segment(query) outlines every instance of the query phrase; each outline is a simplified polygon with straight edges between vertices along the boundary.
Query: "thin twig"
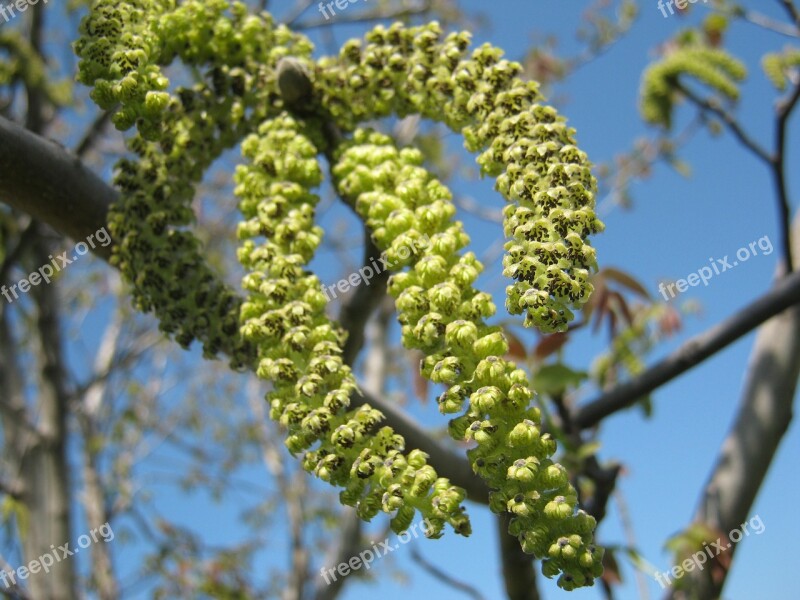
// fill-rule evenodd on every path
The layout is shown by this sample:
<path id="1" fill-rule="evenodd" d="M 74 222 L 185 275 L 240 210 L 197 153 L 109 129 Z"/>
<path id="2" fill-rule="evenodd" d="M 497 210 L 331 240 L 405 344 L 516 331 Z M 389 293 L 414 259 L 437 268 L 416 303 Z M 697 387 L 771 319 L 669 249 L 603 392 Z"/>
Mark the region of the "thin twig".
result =
<path id="1" fill-rule="evenodd" d="M 606 417 L 630 406 L 642 397 L 687 371 L 721 350 L 789 307 L 800 303 L 800 273 L 795 272 L 778 281 L 772 290 L 736 313 L 732 317 L 684 343 L 680 348 L 633 380 L 621 384 L 579 408 L 573 417 L 573 422 L 581 429 L 593 427 Z"/>
<path id="2" fill-rule="evenodd" d="M 715 100 L 702 98 L 680 83 L 676 81 L 676 88 L 680 91 L 692 102 L 705 112 L 711 113 L 721 119 L 738 140 L 768 166 L 774 180 L 778 197 L 779 226 L 782 238 L 783 256 L 787 266 L 787 272 L 792 272 L 793 268 L 791 248 L 791 212 L 785 174 L 785 154 L 787 124 L 790 116 L 800 97 L 800 83 L 796 86 L 794 92 L 778 105 L 777 114 L 775 152 L 770 154 L 746 133 L 733 115 L 722 108 Z"/>
<path id="3" fill-rule="evenodd" d="M 621 489 L 617 488 L 614 493 L 614 497 L 617 505 L 617 510 L 622 528 L 626 539 L 626 544 L 632 549 L 637 547 L 635 532 L 632 519 L 630 513 L 625 497 Z M 636 568 L 634 572 L 641 600 L 649 600 L 650 596 L 648 586 L 643 572 Z"/>
<path id="4" fill-rule="evenodd" d="M 793 0 L 780 0 L 780 4 L 784 7 L 790 17 L 797 26 L 800 29 L 800 11 L 794 4 Z"/>
<path id="5" fill-rule="evenodd" d="M 82 158 L 92 149 L 100 137 L 109 121 L 114 110 L 111 110 L 101 112 L 87 129 L 82 138 L 75 148 L 74 152 L 77 157 Z"/>
<path id="6" fill-rule="evenodd" d="M 284 21 L 288 27 L 296 29 L 296 22 L 309 7 L 313 4 L 313 0 L 298 0 L 294 8 L 284 19 Z M 261 9 L 265 10 L 266 6 Z"/>
<path id="7" fill-rule="evenodd" d="M 461 581 L 448 574 L 434 564 L 425 559 L 416 547 L 411 549 L 411 558 L 427 572 L 442 583 L 455 589 L 463 593 L 476 600 L 485 600 L 484 596 L 476 588 L 469 584 Z"/>
<path id="8" fill-rule="evenodd" d="M 748 10 L 741 16 L 747 21 L 755 25 L 782 35 L 795 38 L 800 37 L 800 30 L 799 28 L 773 19 L 756 11 L 752 11 Z"/>
<path id="9" fill-rule="evenodd" d="M 701 97 L 678 81 L 674 85 L 683 95 L 699 107 L 703 111 L 711 113 L 720 119 L 728 128 L 738 140 L 750 150 L 760 159 L 767 164 L 771 166 L 773 160 L 769 153 L 747 134 L 732 114 L 725 110 L 716 101 Z"/>

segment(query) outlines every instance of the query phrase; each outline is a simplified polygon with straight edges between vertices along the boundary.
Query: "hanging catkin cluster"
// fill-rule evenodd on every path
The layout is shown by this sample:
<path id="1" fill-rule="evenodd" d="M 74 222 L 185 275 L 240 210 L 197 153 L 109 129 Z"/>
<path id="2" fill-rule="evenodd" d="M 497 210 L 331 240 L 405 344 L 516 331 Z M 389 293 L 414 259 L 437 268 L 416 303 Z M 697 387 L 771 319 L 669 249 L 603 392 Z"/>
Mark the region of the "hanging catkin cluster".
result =
<path id="1" fill-rule="evenodd" d="M 746 70 L 743 64 L 721 49 L 707 47 L 699 44 L 691 44 L 677 47 L 661 60 L 648 67 L 642 78 L 640 105 L 640 110 L 645 121 L 667 128 L 671 128 L 673 108 L 677 96 L 676 85 L 680 76 L 690 76 L 711 88 L 726 98 L 732 100 L 738 99 L 739 92 L 737 83 L 745 77 Z"/>
<path id="2" fill-rule="evenodd" d="M 521 65 L 502 59 L 502 50 L 485 44 L 468 54 L 470 35 L 464 32 L 444 36 L 436 22 L 422 27 L 406 28 L 398 23 L 387 29 L 379 26 L 366 36 L 366 45 L 355 39 L 345 44 L 338 58 L 322 59 L 317 83 L 323 104 L 337 122 L 348 127 L 358 122 L 395 113 L 401 115 L 416 113 L 441 122 L 464 135 L 469 151 L 484 151 L 477 160 L 485 174 L 497 177 L 497 188 L 511 203 L 505 210 L 504 229 L 508 238 L 503 273 L 517 281 L 507 289 L 507 308 L 511 314 L 526 314 L 525 324 L 548 332 L 563 331 L 573 316 L 570 309 L 580 307 L 592 292 L 587 272 L 595 265 L 595 252 L 587 243 L 588 236 L 603 229 L 594 212 L 594 182 L 585 153 L 576 147 L 572 131 L 554 109 L 543 104 L 536 83 L 520 80 Z"/>
<path id="3" fill-rule="evenodd" d="M 397 533 L 409 527 L 417 510 L 428 520 L 428 536 L 439 537 L 445 523 L 451 524 L 458 533 L 469 534 L 470 524 L 461 506 L 465 493 L 440 477 L 426 462 L 427 455 L 417 450 L 404 454 L 404 440 L 389 427 L 378 427 L 384 415 L 368 406 L 347 410 L 356 384 L 349 367 L 343 363 L 341 355 L 345 334 L 325 316 L 326 301 L 317 277 L 305 270 L 324 234 L 314 223 L 316 196 L 308 191 L 321 183 L 322 175 L 317 158 L 318 150 L 295 120 L 285 115 L 266 122 L 242 144 L 242 152 L 251 163 L 237 168 L 235 180 L 244 221 L 239 228 L 239 238 L 246 240 L 238 256 L 249 273 L 242 285 L 251 295 L 242 308 L 243 336 L 258 347 L 258 376 L 274 382 L 275 389 L 268 396 L 272 417 L 288 429 L 287 447 L 294 453 L 305 451 L 304 467 L 324 480 L 345 488 L 340 497 L 343 503 L 356 506 L 358 514 L 368 521 L 380 511 L 396 514 L 390 524 Z M 251 241 L 263 235 L 267 240 L 261 244 Z"/>
<path id="4" fill-rule="evenodd" d="M 541 434 L 539 409 L 529 406 L 533 395 L 525 372 L 503 358 L 509 350 L 500 328 L 487 326 L 483 320 L 496 313 L 490 296 L 472 287 L 482 268 L 473 254 L 459 252 L 470 243 L 460 223 L 453 220 L 455 210 L 449 190 L 422 168 L 422 153 L 413 149 L 398 150 L 387 136 L 357 129 L 351 145 L 343 146 L 333 172 L 341 195 L 355 201 L 356 209 L 372 230 L 374 239 L 396 271 L 408 266 L 408 271 L 392 274 L 388 291 L 395 297 L 405 346 L 425 352 L 421 373 L 432 381 L 448 386 L 439 399 L 441 413 L 465 413 L 450 422 L 450 434 L 458 441 L 474 441 L 477 445 L 467 452 L 475 470 L 491 487 L 490 505 L 494 511 L 514 514 L 509 531 L 519 537 L 524 549 L 543 559 L 543 572 L 549 576 L 562 572 L 558 585 L 568 589 L 585 585 L 602 573 L 602 550 L 591 544 L 595 520 L 583 511 L 576 511 L 577 496 L 563 467 L 550 459 L 557 446 L 549 434 Z"/>
<path id="5" fill-rule="evenodd" d="M 110 216 L 115 262 L 132 285 L 138 307 L 157 314 L 162 328 L 186 346 L 197 338 L 208 357 L 223 352 L 272 383 L 269 414 L 288 429 L 287 447 L 303 455 L 304 468 L 343 490 L 340 498 L 367 520 L 381 511 L 391 514 L 395 531 L 407 529 L 417 510 L 430 521 L 429 534 L 439 536 L 447 524 L 466 535 L 471 528 L 461 506 L 465 492 L 438 477 L 422 451 L 405 448 L 403 438 L 380 424 L 384 415 L 370 406 L 349 407 L 357 382 L 341 356 L 345 333 L 325 315 L 319 280 L 307 268 L 324 233 L 315 223 L 315 187 L 321 182 L 320 152 L 337 157 L 334 171 L 340 193 L 352 200 L 396 270 L 389 289 L 396 298 L 404 345 L 424 351 L 423 375 L 447 386 L 439 401 L 443 413 L 456 414 L 449 427 L 454 438 L 474 442 L 468 457 L 492 489 L 491 509 L 515 515 L 510 528 L 525 549 L 543 560 L 543 572 L 567 589 L 590 584 L 601 571 L 602 551 L 592 545 L 593 518 L 577 508 L 577 498 L 563 467 L 552 461 L 556 442 L 542 431 L 526 373 L 503 358 L 509 348 L 500 330 L 484 323 L 496 310 L 490 296 L 472 287 L 482 267 L 473 254 L 461 252 L 470 242 L 457 221 L 449 191 L 422 168 L 420 152 L 397 149 L 387 137 L 361 130 L 342 142 L 331 131 L 353 131 L 363 120 L 390 115 L 420 114 L 461 132 L 485 173 L 497 178 L 497 188 L 510 202 L 505 211 L 506 251 L 504 273 L 515 281 L 507 290 L 507 310 L 545 331 L 562 331 L 592 290 L 587 277 L 596 259 L 587 237 L 603 228 L 593 211 L 595 181 L 563 118 L 543 103 L 535 83 L 520 80 L 521 65 L 501 59 L 501 51 L 486 44 L 470 53 L 468 33 L 441 34 L 440 26 L 375 28 L 364 41 L 347 41 L 339 57 L 311 61 L 310 41 L 274 23 L 268 14 L 250 15 L 245 4 L 220 0 L 98 0 L 81 24 L 79 80 L 92 88 L 92 99 L 110 112 L 118 129 L 138 128 L 128 145 L 135 157 L 120 161 L 116 181 L 122 193 Z M 214 159 L 241 139 L 246 164 L 236 170 L 236 191 L 244 219 L 239 228 L 246 299 L 242 300 L 213 273 L 191 231 L 194 188 Z M 178 59 L 202 77 L 193 86 L 172 89 L 161 68 Z"/>
<path id="6" fill-rule="evenodd" d="M 122 198 L 110 211 L 109 226 L 115 241 L 114 263 L 134 286 L 134 297 L 140 310 L 156 312 L 162 329 L 186 347 L 194 338 L 203 342 L 206 357 L 222 351 L 232 357 L 232 365 L 239 367 L 251 356 L 239 337 L 239 302 L 234 291 L 223 284 L 205 262 L 196 237 L 184 228 L 195 220 L 191 206 L 195 187 L 210 164 L 227 148 L 232 146 L 260 120 L 278 110 L 274 66 L 287 52 L 299 56 L 310 55 L 312 46 L 306 39 L 274 25 L 268 15 L 259 17 L 248 15 L 246 5 L 219 0 L 182 2 L 119 1 L 101 0 L 81 23 L 82 36 L 74 46 L 80 60 L 78 80 L 93 87 L 92 98 L 103 108 L 114 110 L 113 121 L 120 130 L 136 125 L 140 134 L 130 139 L 128 145 L 138 158 L 119 161 L 115 182 L 122 191 Z M 185 64 L 204 69 L 205 81 L 167 93 L 168 82 L 159 65 L 171 63 L 178 56 Z"/>

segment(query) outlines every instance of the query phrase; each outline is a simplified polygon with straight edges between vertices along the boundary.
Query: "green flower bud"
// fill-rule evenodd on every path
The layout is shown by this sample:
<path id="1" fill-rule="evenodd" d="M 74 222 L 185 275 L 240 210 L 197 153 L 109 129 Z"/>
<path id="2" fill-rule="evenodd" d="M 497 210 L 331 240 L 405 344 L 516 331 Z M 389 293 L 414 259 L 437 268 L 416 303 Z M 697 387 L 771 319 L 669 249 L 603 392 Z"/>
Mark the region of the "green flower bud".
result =
<path id="1" fill-rule="evenodd" d="M 511 447 L 525 447 L 535 445 L 539 442 L 540 434 L 538 427 L 531 421 L 527 419 L 522 422 L 517 424 L 508 435 L 508 442 Z"/>
<path id="2" fill-rule="evenodd" d="M 523 483 L 530 483 L 534 481 L 538 472 L 539 466 L 539 461 L 534 457 L 529 457 L 526 459 L 519 459 L 513 463 L 513 465 L 508 468 L 508 478 L 516 480 Z"/>
<path id="3" fill-rule="evenodd" d="M 558 496 L 544 506 L 544 513 L 548 518 L 559 520 L 572 516 L 574 509 L 574 505 L 570 504 L 564 496 Z"/>
<path id="4" fill-rule="evenodd" d="M 504 356 L 508 351 L 508 344 L 505 338 L 501 332 L 494 332 L 483 337 L 475 342 L 473 348 L 476 355 L 482 359 L 490 356 L 499 357 Z"/>

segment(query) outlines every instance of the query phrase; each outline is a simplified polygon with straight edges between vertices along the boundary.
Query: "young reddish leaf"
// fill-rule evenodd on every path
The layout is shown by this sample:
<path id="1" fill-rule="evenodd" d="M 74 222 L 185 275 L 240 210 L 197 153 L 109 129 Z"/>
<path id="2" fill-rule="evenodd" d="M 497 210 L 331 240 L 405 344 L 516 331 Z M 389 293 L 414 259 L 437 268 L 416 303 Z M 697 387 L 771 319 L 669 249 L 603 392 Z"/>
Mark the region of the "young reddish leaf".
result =
<path id="1" fill-rule="evenodd" d="M 609 294 L 610 298 L 608 299 L 613 299 L 616 303 L 620 310 L 624 319 L 630 327 L 633 323 L 633 315 L 625 299 L 619 292 L 614 291 Z"/>
<path id="2" fill-rule="evenodd" d="M 595 315 L 595 321 L 592 330 L 593 334 L 597 333 L 602 323 L 607 308 L 609 296 L 609 292 L 607 287 L 603 286 L 600 292 L 594 309 Z"/>
<path id="3" fill-rule="evenodd" d="M 426 403 L 428 399 L 429 381 L 421 375 L 420 370 L 422 358 L 422 354 L 418 351 L 413 351 L 408 353 L 410 359 L 411 365 L 414 393 L 421 403 Z"/>
<path id="4" fill-rule="evenodd" d="M 536 345 L 534 351 L 534 356 L 536 360 L 542 360 L 556 352 L 564 346 L 569 339 L 569 335 L 566 333 L 558 332 L 543 337 Z"/>
<path id="5" fill-rule="evenodd" d="M 668 305 L 658 320 L 660 332 L 666 336 L 670 336 L 678 332 L 682 327 L 682 320 L 678 311 Z"/>
<path id="6" fill-rule="evenodd" d="M 604 570 L 601 577 L 604 582 L 610 586 L 621 584 L 622 580 L 621 573 L 618 562 L 612 549 L 606 548 L 602 561 Z"/>
<path id="7" fill-rule="evenodd" d="M 527 360 L 527 352 L 523 343 L 514 333 L 507 329 L 505 329 L 504 334 L 508 342 L 509 347 L 508 356 L 513 359 L 519 361 L 523 361 Z"/>
<path id="8" fill-rule="evenodd" d="M 611 267 L 605 267 L 602 271 L 605 277 L 616 282 L 622 286 L 638 294 L 644 298 L 649 300 L 651 299 L 650 295 L 644 287 L 643 285 L 630 275 L 618 269 Z"/>

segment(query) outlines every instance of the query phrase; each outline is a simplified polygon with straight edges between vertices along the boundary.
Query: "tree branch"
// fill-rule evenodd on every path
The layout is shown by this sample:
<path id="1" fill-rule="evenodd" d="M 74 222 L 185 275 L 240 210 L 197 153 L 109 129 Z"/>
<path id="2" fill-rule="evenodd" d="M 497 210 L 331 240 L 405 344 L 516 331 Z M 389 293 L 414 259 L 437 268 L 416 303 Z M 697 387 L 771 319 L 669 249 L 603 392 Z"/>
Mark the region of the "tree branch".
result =
<path id="1" fill-rule="evenodd" d="M 103 111 L 97 116 L 87 129 L 79 143 L 76 146 L 74 152 L 77 157 L 82 158 L 93 148 L 110 121 L 114 109 Z"/>
<path id="2" fill-rule="evenodd" d="M 745 10 L 742 18 L 751 23 L 765 29 L 770 30 L 782 35 L 795 38 L 800 37 L 800 28 L 789 25 L 771 18 L 755 11 Z"/>
<path id="3" fill-rule="evenodd" d="M 105 226 L 108 207 L 118 198 L 117 192 L 84 166 L 81 161 L 59 144 L 34 134 L 0 116 L 0 171 L 3 175 L 0 179 L 0 201 L 28 214 L 77 241 L 81 241 Z M 111 255 L 111 244 L 105 247 L 98 244 L 92 251 L 106 261 Z"/>
<path id="4" fill-rule="evenodd" d="M 334 16 L 334 20 L 324 19 L 310 20 L 306 22 L 295 22 L 292 28 L 296 31 L 305 31 L 335 24 L 340 25 L 362 23 L 368 23 L 392 19 L 399 20 L 428 13 L 433 9 L 429 0 L 426 4 L 418 8 L 413 8 L 397 10 L 387 10 L 379 9 L 361 13 L 344 17 Z"/>
<path id="5" fill-rule="evenodd" d="M 776 187 L 778 206 L 779 226 L 782 238 L 783 257 L 787 266 L 787 272 L 793 272 L 791 244 L 791 213 L 785 173 L 786 142 L 788 121 L 800 97 L 800 84 L 796 85 L 792 94 L 779 103 L 777 110 L 775 151 L 771 155 L 759 144 L 745 132 L 734 116 L 725 110 L 713 99 L 702 98 L 679 82 L 675 82 L 676 88 L 705 113 L 711 113 L 722 121 L 740 142 L 768 166 Z"/>
<path id="6" fill-rule="evenodd" d="M 436 565 L 427 560 L 419 551 L 415 546 L 411 550 L 411 558 L 425 571 L 444 584 L 458 591 L 462 592 L 475 600 L 485 600 L 483 595 L 473 586 L 458 579 L 450 575 Z"/>
<path id="7" fill-rule="evenodd" d="M 343 524 L 339 544 L 331 549 L 325 556 L 325 563 L 322 568 L 335 570 L 339 564 L 347 563 L 351 557 L 357 556 L 362 546 L 361 534 L 362 528 L 362 521 L 358 516 L 354 508 L 350 507 L 342 507 L 340 520 Z M 345 582 L 349 580 L 345 577 L 336 577 L 330 583 L 326 583 L 320 574 L 320 580 L 317 584 L 313 600 L 335 600 L 343 591 Z"/>
<path id="8" fill-rule="evenodd" d="M 343 361 L 351 367 L 364 345 L 366 323 L 379 304 L 385 294 L 388 280 L 388 271 L 384 270 L 376 274 L 371 280 L 364 281 L 362 285 L 358 286 L 347 302 L 342 307 L 339 319 L 340 326 L 348 332 L 348 337 L 343 349 Z M 381 256 L 381 252 L 374 243 L 371 237 L 371 233 L 365 226 L 364 231 L 364 256 L 363 265 L 371 270 L 370 264 L 375 261 Z"/>
<path id="9" fill-rule="evenodd" d="M 584 429 L 597 425 L 604 418 L 635 403 L 638 399 L 685 372 L 748 333 L 766 321 L 782 312 L 789 307 L 800 303 L 800 272 L 796 272 L 776 282 L 773 289 L 728 319 L 686 342 L 676 351 L 634 379 L 618 386 L 578 409 L 572 420 L 579 428 Z"/>
<path id="10" fill-rule="evenodd" d="M 772 164 L 772 171 L 778 196 L 779 217 L 782 236 L 783 253 L 786 266 L 786 272 L 791 273 L 794 269 L 792 256 L 791 211 L 785 169 L 787 132 L 789 119 L 800 98 L 800 82 L 797 82 L 792 93 L 778 104 L 777 111 L 778 118 L 776 124 L 776 146 Z"/>
<path id="11" fill-rule="evenodd" d="M 404 412 L 385 401 L 377 398 L 365 391 L 360 395 L 354 395 L 352 399 L 352 406 L 358 406 L 368 404 L 379 410 L 386 416 L 387 422 L 396 432 L 406 438 L 406 449 L 417 448 L 429 454 L 429 463 L 441 476 L 449 478 L 453 484 L 463 488 L 467 491 L 469 500 L 483 504 L 488 504 L 489 489 L 483 480 L 475 475 L 469 462 L 462 456 L 456 454 L 434 440 L 424 428 Z"/>
<path id="12" fill-rule="evenodd" d="M 781 5 L 783 6 L 789 16 L 793 21 L 798 28 L 800 28 L 800 11 L 794 4 L 793 0 L 780 0 Z"/>
<path id="13" fill-rule="evenodd" d="M 498 528 L 497 532 L 500 549 L 504 583 L 507 596 L 509 600 L 540 600 L 540 595 L 537 587 L 536 570 L 534 557 L 523 552 L 518 540 L 507 532 L 512 515 L 504 513 L 495 517 Z"/>
<path id="14" fill-rule="evenodd" d="M 722 108 L 717 101 L 710 99 L 703 98 L 688 88 L 678 81 L 675 84 L 675 88 L 679 91 L 703 111 L 712 114 L 721 120 L 741 143 L 770 167 L 773 163 L 773 159 L 765 149 L 747 134 L 732 114 Z"/>

